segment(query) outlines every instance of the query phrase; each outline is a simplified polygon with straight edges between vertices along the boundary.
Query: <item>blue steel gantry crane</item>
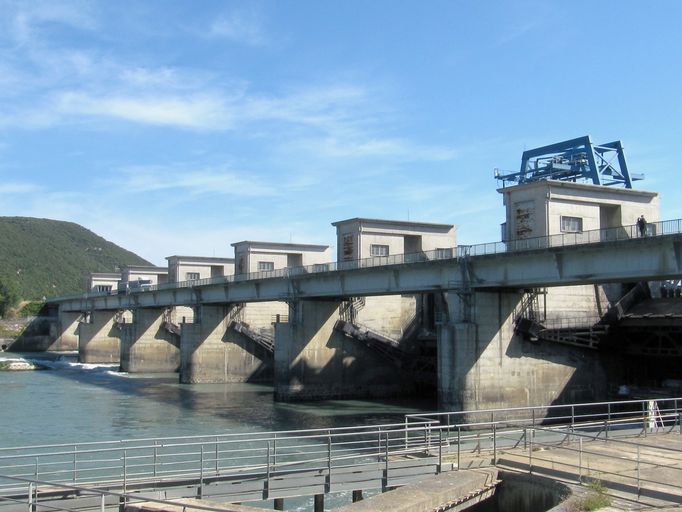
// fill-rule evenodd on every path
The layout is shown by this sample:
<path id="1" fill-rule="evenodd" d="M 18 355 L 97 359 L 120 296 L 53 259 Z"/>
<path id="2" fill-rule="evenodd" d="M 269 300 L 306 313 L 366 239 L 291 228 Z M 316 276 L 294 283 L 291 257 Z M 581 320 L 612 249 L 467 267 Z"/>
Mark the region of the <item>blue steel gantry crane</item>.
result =
<path id="1" fill-rule="evenodd" d="M 495 169 L 495 178 L 502 183 L 502 187 L 512 184 L 520 184 L 544 180 L 552 180 L 582 182 L 590 182 L 596 185 L 621 185 L 627 188 L 632 188 L 632 181 L 644 179 L 642 174 L 630 174 L 627 167 L 622 145 L 620 141 L 597 145 L 592 144 L 589 136 L 581 137 L 525 151 L 522 156 L 521 168 L 519 172 L 505 172 Z"/>

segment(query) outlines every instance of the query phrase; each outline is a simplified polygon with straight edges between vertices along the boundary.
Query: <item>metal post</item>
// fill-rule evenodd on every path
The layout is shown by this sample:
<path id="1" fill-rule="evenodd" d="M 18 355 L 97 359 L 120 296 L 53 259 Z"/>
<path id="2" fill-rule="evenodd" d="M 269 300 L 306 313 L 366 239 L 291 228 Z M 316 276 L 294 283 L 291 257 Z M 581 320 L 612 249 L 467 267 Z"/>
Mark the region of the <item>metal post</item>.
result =
<path id="1" fill-rule="evenodd" d="M 124 495 L 126 493 L 127 485 L 127 451 L 128 450 L 124 449 L 123 456 L 123 491 Z"/>
<path id="2" fill-rule="evenodd" d="M 154 441 L 153 461 L 153 476 L 156 477 L 157 475 L 157 468 L 158 448 L 158 441 Z"/>
<path id="3" fill-rule="evenodd" d="M 105 512 L 105 494 L 102 493 L 100 496 L 100 512 Z"/>
<path id="4" fill-rule="evenodd" d="M 457 469 L 459 472 L 459 470 L 461 466 L 460 462 L 461 448 L 461 426 L 458 425 L 457 430 L 458 428 L 457 441 Z"/>
<path id="5" fill-rule="evenodd" d="M 272 447 L 273 445 L 273 449 L 272 460 L 273 468 L 276 466 L 277 462 L 277 457 L 276 453 L 277 449 L 277 445 L 276 434 L 274 436 Z"/>
<path id="6" fill-rule="evenodd" d="M 74 484 L 77 480 L 77 447 L 78 446 L 74 445 L 73 458 L 73 473 L 72 477 Z"/>
<path id="7" fill-rule="evenodd" d="M 643 429 L 643 433 L 644 437 L 646 437 L 647 429 L 647 422 L 646 405 L 647 405 L 645 401 L 642 401 L 642 415 Z"/>
<path id="8" fill-rule="evenodd" d="M 269 440 L 267 443 L 267 447 L 266 482 L 266 489 L 264 494 L 264 499 L 268 499 L 269 495 L 270 479 L 270 471 L 271 449 L 271 444 Z"/>
<path id="9" fill-rule="evenodd" d="M 637 445 L 637 499 L 639 499 L 639 496 L 642 491 L 639 480 L 639 445 Z"/>
<path id="10" fill-rule="evenodd" d="M 385 492 L 388 485 L 388 481 L 389 459 L 389 442 L 388 433 L 386 433 L 385 436 L 385 476 L 384 481 L 382 487 L 382 492 Z"/>
<path id="11" fill-rule="evenodd" d="M 404 449 L 407 450 L 408 446 L 408 418 L 406 415 L 405 419 L 404 434 Z"/>
<path id="12" fill-rule="evenodd" d="M 497 457 L 496 455 L 497 451 L 496 434 L 496 424 L 493 423 L 492 427 L 493 439 L 493 466 L 497 465 L 496 464 Z"/>
<path id="13" fill-rule="evenodd" d="M 571 431 L 574 431 L 575 421 L 575 406 L 573 405 L 571 405 Z"/>
<path id="14" fill-rule="evenodd" d="M 219 473 L 219 448 L 218 439 L 216 435 L 215 442 L 215 471 L 216 477 Z"/>
<path id="15" fill-rule="evenodd" d="M 28 512 L 32 512 L 34 510 L 33 499 L 33 490 L 34 484 L 33 482 L 29 482 L 28 491 L 27 506 L 28 504 Z"/>
<path id="16" fill-rule="evenodd" d="M 535 408 L 533 408 L 532 411 L 532 426 L 535 427 Z"/>
<path id="17" fill-rule="evenodd" d="M 582 467 L 583 445 L 583 439 L 581 436 L 579 439 L 579 456 L 578 467 L 579 471 L 578 476 L 578 483 L 582 483 Z"/>
<path id="18" fill-rule="evenodd" d="M 203 499 L 203 490 L 204 468 L 204 447 L 203 442 L 200 446 L 200 479 L 199 484 L 198 495 L 199 499 Z"/>
<path id="19" fill-rule="evenodd" d="M 328 472 L 327 483 L 326 488 L 327 486 L 327 492 L 331 492 L 332 467 L 332 452 L 331 437 L 332 436 L 328 435 L 327 445 L 328 459 Z"/>
<path id="20" fill-rule="evenodd" d="M 529 474 L 532 474 L 532 462 L 533 442 L 533 435 L 531 430 L 531 432 L 528 442 L 529 440 L 529 451 L 528 449 L 529 457 Z"/>
<path id="21" fill-rule="evenodd" d="M 439 458 L 438 465 L 438 469 L 437 473 L 440 474 L 442 471 L 442 457 L 443 433 L 442 429 L 443 428 L 439 429 L 439 443 L 438 460 Z"/>
<path id="22" fill-rule="evenodd" d="M 611 419 L 611 404 L 610 401 L 607 405 L 607 416 L 606 435 L 606 439 L 608 439 L 609 430 Z"/>

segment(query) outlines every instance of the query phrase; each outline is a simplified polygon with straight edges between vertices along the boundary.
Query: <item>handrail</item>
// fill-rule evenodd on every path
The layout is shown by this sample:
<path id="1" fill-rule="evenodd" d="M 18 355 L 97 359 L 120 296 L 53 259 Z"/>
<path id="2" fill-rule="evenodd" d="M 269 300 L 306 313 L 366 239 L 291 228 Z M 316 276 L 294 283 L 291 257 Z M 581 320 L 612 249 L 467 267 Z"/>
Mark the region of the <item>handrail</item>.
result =
<path id="1" fill-rule="evenodd" d="M 465 258 L 532 251 L 561 247 L 613 242 L 635 239 L 658 237 L 682 233 L 682 218 L 647 223 L 646 236 L 642 237 L 636 224 L 571 233 L 566 233 L 515 240 L 466 245 L 420 252 L 381 256 L 338 262 L 319 263 L 305 266 L 289 267 L 274 270 L 214 277 L 196 280 L 157 284 L 141 290 L 130 290 L 128 294 L 138 294 L 170 289 L 187 288 L 198 288 L 204 286 L 267 279 L 291 279 L 303 275 L 418 263 L 446 260 L 458 261 Z M 46 302 L 61 302 L 66 300 L 87 299 L 114 295 L 117 293 L 89 291 L 83 294 L 75 294 L 51 298 Z"/>

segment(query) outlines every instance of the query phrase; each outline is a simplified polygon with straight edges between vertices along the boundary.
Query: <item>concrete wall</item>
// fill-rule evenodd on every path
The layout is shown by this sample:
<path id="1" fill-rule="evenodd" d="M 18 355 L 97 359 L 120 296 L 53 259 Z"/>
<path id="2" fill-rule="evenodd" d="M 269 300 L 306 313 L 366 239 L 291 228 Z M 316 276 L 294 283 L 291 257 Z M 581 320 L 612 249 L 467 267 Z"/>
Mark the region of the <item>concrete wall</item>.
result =
<path id="1" fill-rule="evenodd" d="M 519 306 L 522 296 L 521 292 L 500 292 L 474 293 L 472 322 L 463 322 L 462 306 L 456 294 L 448 294 L 450 321 L 438 327 L 439 399 L 443 408 L 450 410 L 465 410 L 601 400 L 606 396 L 606 375 L 597 352 L 549 343 L 529 343 L 514 335 L 514 312 Z"/>
<path id="2" fill-rule="evenodd" d="M 79 361 L 82 363 L 104 363 L 111 364 L 120 362 L 120 340 L 121 332 L 115 322 L 116 311 L 100 310 L 96 310 L 91 312 L 86 318 L 88 322 L 81 322 L 78 327 L 79 343 L 78 347 L 79 353 Z"/>
<path id="3" fill-rule="evenodd" d="M 134 311 L 132 324 L 126 324 L 122 330 L 120 357 L 121 371 L 133 373 L 154 373 L 175 372 L 179 370 L 180 364 L 180 337 L 162 328 L 164 308 L 140 308 Z"/>
<path id="4" fill-rule="evenodd" d="M 332 329 L 339 316 L 339 303 L 332 301 L 300 301 L 291 309 L 289 323 L 277 324 L 275 331 L 275 398 L 282 401 L 340 398 L 354 398 L 385 397 L 399 394 L 403 384 L 400 369 L 364 346 Z"/>
<path id="5" fill-rule="evenodd" d="M 185 383 L 250 382 L 268 381 L 272 379 L 273 357 L 262 347 L 230 328 L 230 324 L 236 319 L 239 313 L 237 306 L 211 306 L 203 305 L 197 323 L 182 325 L 181 340 L 181 359 L 180 382 Z"/>
<path id="6" fill-rule="evenodd" d="M 357 314 L 355 323 L 360 326 L 366 327 L 394 340 L 399 341 L 416 316 L 417 298 L 412 295 L 400 296 L 402 295 L 394 295 L 392 296 L 376 296 L 364 298 L 364 306 L 360 307 Z"/>

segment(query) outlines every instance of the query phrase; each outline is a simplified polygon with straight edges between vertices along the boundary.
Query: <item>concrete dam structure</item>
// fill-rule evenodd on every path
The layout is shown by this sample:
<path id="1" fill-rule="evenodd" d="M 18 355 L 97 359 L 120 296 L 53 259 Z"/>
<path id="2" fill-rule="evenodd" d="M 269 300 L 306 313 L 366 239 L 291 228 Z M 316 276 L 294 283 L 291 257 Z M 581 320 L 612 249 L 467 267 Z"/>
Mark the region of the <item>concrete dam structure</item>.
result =
<path id="1" fill-rule="evenodd" d="M 181 383 L 274 381 L 275 396 L 281 400 L 392 396 L 434 389 L 442 406 L 454 410 L 604 400 L 614 380 L 605 357 L 579 334 L 599 324 L 631 287 L 625 283 L 678 279 L 682 271 L 682 236 L 679 221 L 659 222 L 659 194 L 634 189 L 623 158 L 608 159 L 609 150 L 622 155 L 620 144 L 593 145 L 587 137 L 525 152 L 521 172 L 499 176 L 506 215 L 501 243 L 458 246 L 453 225 L 358 218 L 337 222 L 337 260 L 333 263 L 327 246 L 244 241 L 234 244 L 234 261 L 172 256 L 165 276 L 157 268 L 138 278 L 131 268 L 124 286 L 119 283 L 99 284 L 84 295 L 49 300 L 59 313 L 51 334 L 51 349 L 78 349 L 83 362 L 118 362 L 128 372 L 178 372 Z M 646 217 L 645 230 L 634 221 Z"/>

